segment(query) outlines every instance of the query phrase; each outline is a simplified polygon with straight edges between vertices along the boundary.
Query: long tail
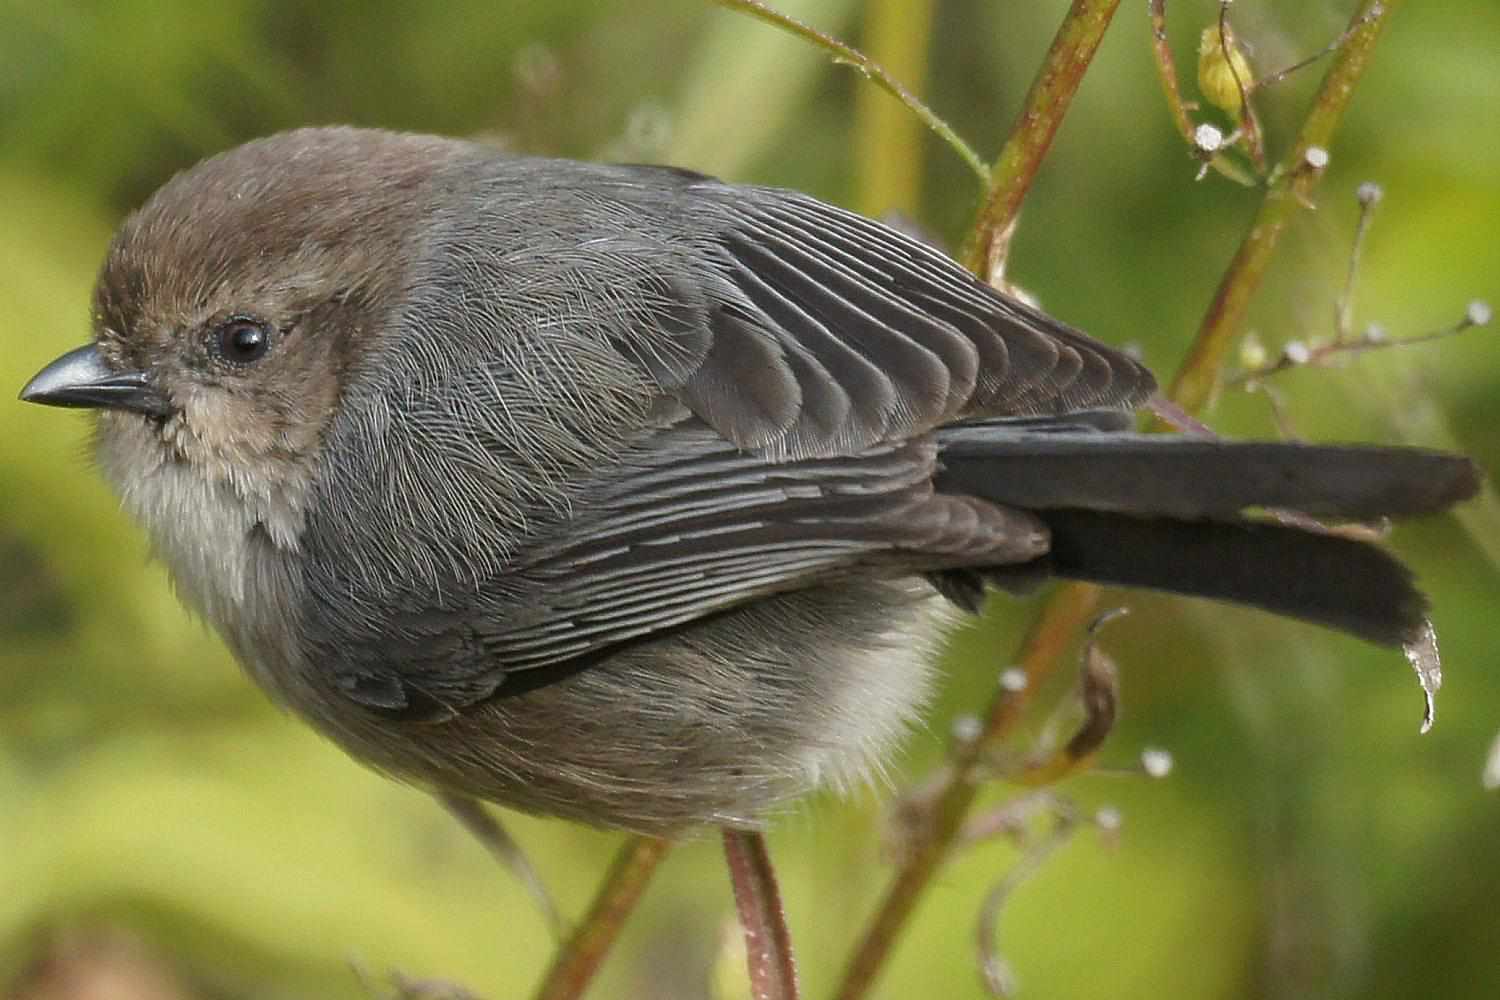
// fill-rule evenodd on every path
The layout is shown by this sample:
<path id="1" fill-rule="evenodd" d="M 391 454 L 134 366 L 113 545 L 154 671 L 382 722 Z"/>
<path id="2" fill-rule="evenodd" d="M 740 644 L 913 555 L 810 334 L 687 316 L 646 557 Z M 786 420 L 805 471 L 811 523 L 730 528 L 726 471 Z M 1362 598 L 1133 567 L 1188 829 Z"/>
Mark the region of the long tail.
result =
<path id="1" fill-rule="evenodd" d="M 998 583 L 1041 570 L 1060 577 L 1159 590 L 1240 603 L 1334 627 L 1383 645 L 1403 645 L 1421 637 L 1427 604 L 1406 567 L 1379 546 L 1247 517 L 1256 508 L 1285 508 L 1328 519 L 1365 520 L 1436 513 L 1476 493 L 1480 472 L 1467 457 L 1409 448 L 1216 441 L 1108 432 L 1051 432 L 999 423 L 958 426 L 940 432 L 942 469 L 936 487 L 1038 512 L 1052 532 L 1052 550 L 1042 566 L 986 570 Z"/>

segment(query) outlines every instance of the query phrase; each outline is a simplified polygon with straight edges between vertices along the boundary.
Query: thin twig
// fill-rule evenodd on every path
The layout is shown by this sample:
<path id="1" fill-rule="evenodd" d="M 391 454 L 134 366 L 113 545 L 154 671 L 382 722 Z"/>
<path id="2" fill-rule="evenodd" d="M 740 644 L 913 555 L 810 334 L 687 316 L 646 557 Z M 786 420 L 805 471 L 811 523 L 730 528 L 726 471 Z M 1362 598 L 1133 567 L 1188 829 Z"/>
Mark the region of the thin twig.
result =
<path id="1" fill-rule="evenodd" d="M 1257 79 L 1250 88 L 1252 93 L 1281 82 L 1296 73 L 1335 52 L 1347 42 L 1352 34 L 1374 17 L 1381 13 L 1377 5 L 1372 5 L 1337 37 L 1317 52 L 1283 69 Z"/>
<path id="2" fill-rule="evenodd" d="M 383 977 L 375 974 L 359 960 L 353 960 L 351 967 L 363 990 L 374 1000 L 480 1000 L 479 996 L 462 985 L 448 981 L 428 978 L 415 978 L 393 969 Z"/>
<path id="3" fill-rule="evenodd" d="M 948 124 L 880 65 L 855 48 L 798 20 L 776 10 L 760 0 L 713 0 L 721 6 L 750 15 L 809 41 L 832 54 L 836 62 L 851 66 L 899 100 L 950 147 L 970 168 L 983 183 L 988 181 L 990 172 L 981 158 Z"/>
<path id="4" fill-rule="evenodd" d="M 1357 84 L 1367 66 L 1375 44 L 1401 0 L 1367 0 L 1352 21 L 1356 26 L 1324 79 L 1292 149 L 1278 165 L 1247 234 L 1222 279 L 1188 355 L 1172 383 L 1170 396 L 1191 413 L 1202 409 L 1216 393 L 1227 353 L 1241 332 L 1251 299 L 1265 274 L 1280 235 L 1316 186 L 1323 171 L 1315 166 L 1323 158 L 1309 152 L 1325 153 Z"/>
<path id="5" fill-rule="evenodd" d="M 1264 175 L 1266 168 L 1266 158 L 1262 129 L 1251 98 L 1254 81 L 1241 78 L 1234 50 L 1234 31 L 1228 20 L 1229 8 L 1234 0 L 1220 0 L 1218 26 L 1220 50 L 1236 85 L 1240 100 L 1239 128 L 1257 174 Z"/>
<path id="6" fill-rule="evenodd" d="M 1164 427 L 1181 434 L 1207 440 L 1215 440 L 1220 436 L 1209 426 L 1158 392 L 1146 402 L 1146 408 Z"/>
<path id="7" fill-rule="evenodd" d="M 1205 149 L 1197 127 L 1188 112 L 1197 108 L 1196 104 L 1184 101 L 1169 41 L 1166 22 L 1166 0 L 1149 0 L 1149 14 L 1151 25 L 1153 54 L 1159 80 L 1171 115 L 1181 135 L 1197 158 L 1229 179 L 1246 186 L 1254 186 L 1258 180 L 1221 150 L 1230 144 L 1226 142 L 1216 149 Z"/>
<path id="8" fill-rule="evenodd" d="M 670 849 L 670 841 L 635 835 L 621 847 L 590 908 L 570 939 L 559 951 L 544 980 L 534 995 L 534 1000 L 578 1000 L 589 986 L 660 863 Z"/>
<path id="9" fill-rule="evenodd" d="M 1472 303 L 1462 318 L 1449 326 L 1419 334 L 1396 338 L 1368 332 L 1361 338 L 1314 342 L 1290 341 L 1274 361 L 1261 366 L 1240 371 L 1224 379 L 1227 385 L 1263 389 L 1265 380 L 1282 372 L 1295 368 L 1320 367 L 1350 356 L 1382 350 L 1407 347 L 1449 338 L 1473 328 L 1487 325 L 1489 307 L 1483 302 Z"/>
<path id="10" fill-rule="evenodd" d="M 1026 96 L 1022 110 L 990 173 L 988 192 L 976 224 L 961 257 L 965 266 L 985 280 L 995 284 L 1003 278 L 1007 237 L 1017 219 L 1021 204 L 1118 6 L 1119 0 L 1074 0 Z"/>
<path id="11" fill-rule="evenodd" d="M 1052 854 L 1072 837 L 1079 824 L 1077 814 L 1062 801 L 1052 803 L 1055 810 L 1053 828 L 1046 836 L 1028 848 L 1001 880 L 994 885 L 982 903 L 976 929 L 979 964 L 987 989 L 996 997 L 1009 997 L 1016 992 L 1015 976 L 999 948 L 999 920 L 1005 905 L 1018 888 L 1037 873 Z"/>
<path id="12" fill-rule="evenodd" d="M 497 818 L 477 799 L 450 793 L 440 793 L 437 797 L 446 810 L 460 822 L 523 886 L 531 896 L 556 939 L 562 941 L 567 931 L 561 912 L 545 883 L 522 849 Z"/>
<path id="13" fill-rule="evenodd" d="M 1166 0 L 1149 0 L 1149 15 L 1151 24 L 1153 49 L 1158 76 L 1167 100 L 1169 110 L 1183 138 L 1190 143 L 1194 143 L 1195 126 L 1188 113 L 1189 105 L 1183 98 L 1168 35 L 1166 20 Z"/>
<path id="14" fill-rule="evenodd" d="M 1056 668 L 1074 636 L 1092 620 L 1101 588 L 1090 584 L 1068 584 L 1057 591 L 1027 633 L 1018 664 L 1025 683 L 1002 685 L 987 710 L 980 738 L 958 744 L 947 783 L 934 794 L 925 822 L 919 824 L 903 857 L 903 863 L 851 957 L 836 997 L 840 1000 L 860 1000 L 867 995 L 914 908 L 955 842 L 979 787 L 977 780 L 984 757 L 1008 737 L 1032 694 Z"/>
<path id="15" fill-rule="evenodd" d="M 1094 615 L 1101 589 L 1093 584 L 1072 583 L 1059 588 L 1043 608 L 1024 641 L 1021 663 L 1025 683 L 1003 686 L 990 705 L 977 738 L 958 743 L 945 784 L 933 790 L 927 815 L 915 821 L 902 865 L 853 953 L 836 996 L 838 1000 L 861 1000 L 866 997 L 920 897 L 947 856 L 977 793 L 976 775 L 980 760 L 1009 736 L 1029 696 L 1055 670 L 1067 645 Z M 1170 398 L 1187 414 L 1197 413 L 1209 400 L 1220 376 L 1226 351 L 1241 327 L 1249 300 L 1264 273 L 1281 228 L 1313 187 L 1320 171 L 1304 169 L 1310 148 L 1324 148 L 1330 140 L 1388 17 L 1400 0 L 1369 0 L 1354 19 L 1358 25 L 1325 78 L 1296 143 L 1267 189 L 1257 221 L 1228 269 L 1193 346 L 1173 380 Z M 984 274 L 992 269 L 987 247 L 990 236 L 1008 227 L 1036 165 L 1033 161 L 1026 170 L 996 168 L 994 186 L 965 262 Z M 1059 48 L 1056 44 L 1032 89 L 1035 95 L 1057 78 L 1050 61 Z M 1051 134 L 1057 122 L 1035 123 L 1024 114 L 1020 128 L 1032 126 Z M 1086 5 L 1075 3 L 1059 36 L 1069 33 L 1072 21 Z M 1034 144 L 1019 141 L 1017 148 L 1037 149 Z M 1027 115 L 1035 109 L 1028 98 Z"/>
<path id="16" fill-rule="evenodd" d="M 1062 798 L 1051 788 L 1041 788 L 1028 791 L 1008 799 L 995 808 L 966 820 L 956 845 L 966 847 L 997 838 L 1006 838 L 1019 847 L 1024 846 L 1027 826 L 1041 815 L 1054 815 L 1062 806 Z"/>
<path id="17" fill-rule="evenodd" d="M 753 1000 L 797 1000 L 800 994 L 794 956 L 778 885 L 763 835 L 757 831 L 748 831 L 724 827 L 723 840 L 738 913 L 745 937 L 747 962 Z"/>
<path id="18" fill-rule="evenodd" d="M 1114 607 L 1097 616 L 1087 629 L 1087 638 L 1080 655 L 1079 699 L 1084 711 L 1084 717 L 1071 739 L 1062 746 L 1048 749 L 1027 760 L 1021 769 L 1008 777 L 1016 784 L 1037 787 L 1053 785 L 1071 775 L 1087 769 L 1112 730 L 1118 716 L 1119 698 L 1118 666 L 1099 644 L 1099 633 L 1104 625 L 1128 613 L 1128 607 Z"/>
<path id="19" fill-rule="evenodd" d="M 1263 361 L 1265 351 L 1253 333 L 1248 336 L 1240 352 L 1245 368 L 1226 379 L 1226 385 L 1242 386 L 1248 391 L 1263 391 L 1272 406 L 1273 414 L 1285 437 L 1287 426 L 1279 396 L 1267 382 L 1269 378 L 1289 369 L 1327 366 L 1367 352 L 1406 347 L 1448 338 L 1475 327 L 1487 326 L 1493 317 L 1491 307 L 1483 300 L 1471 301 L 1460 319 L 1447 327 L 1401 338 L 1390 338 L 1381 327 L 1372 324 L 1357 338 L 1353 333 L 1355 298 L 1363 250 L 1375 206 L 1383 197 L 1382 189 L 1372 181 L 1358 186 L 1357 197 L 1361 209 L 1352 244 L 1343 287 L 1334 304 L 1333 334 L 1330 339 L 1288 341 L 1274 361 Z"/>
<path id="20" fill-rule="evenodd" d="M 1373 182 L 1364 182 L 1357 188 L 1357 197 L 1360 207 L 1360 211 L 1349 257 L 1344 286 L 1335 304 L 1334 340 L 1340 342 L 1346 340 L 1352 333 L 1355 296 L 1363 249 L 1375 208 L 1383 196 L 1381 187 Z"/>

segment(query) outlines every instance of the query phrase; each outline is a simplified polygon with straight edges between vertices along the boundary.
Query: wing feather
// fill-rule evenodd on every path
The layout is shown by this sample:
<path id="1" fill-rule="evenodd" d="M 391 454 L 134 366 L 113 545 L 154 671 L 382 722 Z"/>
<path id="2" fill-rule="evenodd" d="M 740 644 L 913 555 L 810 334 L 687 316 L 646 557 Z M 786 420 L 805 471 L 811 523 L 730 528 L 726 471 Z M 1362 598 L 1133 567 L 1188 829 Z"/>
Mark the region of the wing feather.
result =
<path id="1" fill-rule="evenodd" d="M 1150 373 L 1135 360 L 977 281 L 947 256 L 891 228 L 794 192 L 699 182 L 689 186 L 693 195 L 711 202 L 706 212 L 726 287 L 718 289 L 703 321 L 714 342 L 677 396 L 706 422 L 739 446 L 786 459 L 833 455 L 916 436 L 949 422 L 979 417 L 1053 415 L 1084 409 L 1132 409 L 1156 389 Z"/>
<path id="2" fill-rule="evenodd" d="M 384 711 L 453 711 L 498 693 L 526 689 L 549 671 L 570 671 L 633 641 L 660 636 L 675 628 L 766 596 L 872 570 L 890 558 L 938 567 L 988 552 L 996 565 L 1036 557 L 1045 547 L 1045 536 L 1031 516 L 933 491 L 936 446 L 932 438 L 875 446 L 853 455 L 779 463 L 737 449 L 710 428 L 695 421 L 659 433 L 615 466 L 601 469 L 589 492 L 597 502 L 570 519 L 566 528 L 516 554 L 503 579 L 475 594 L 455 594 L 449 607 L 433 600 L 382 616 L 378 664 L 360 664 L 347 644 L 323 651 L 324 660 L 341 672 L 348 696 Z M 400 663 L 394 676 L 381 665 Z"/>
<path id="3" fill-rule="evenodd" d="M 1150 374 L 1134 360 L 977 281 L 945 255 L 886 226 L 793 192 L 732 186 L 683 172 L 572 165 L 589 183 L 550 188 L 552 229 L 498 217 L 521 232 L 513 255 L 477 258 L 463 238 L 449 240 L 425 286 L 432 294 L 471 285 L 476 268 L 506 313 L 482 306 L 465 311 L 459 327 L 410 335 L 416 377 L 385 387 L 391 407 L 349 435 L 412 433 L 421 473 L 372 462 L 365 472 L 404 514 L 392 524 L 417 540 L 395 559 L 345 571 L 341 541 L 351 534 L 349 511 L 328 507 L 314 521 L 304 639 L 355 701 L 398 714 L 445 713 L 586 665 L 627 643 L 645 640 L 772 595 L 871 572 L 919 573 L 972 564 L 999 566 L 1036 558 L 1046 549 L 1046 530 L 1032 514 L 934 490 L 939 427 L 980 419 L 1065 417 L 1068 426 L 1112 425 L 1155 390 Z M 483 358 L 453 416 L 422 393 L 441 383 L 452 400 L 454 373 L 423 346 L 436 335 L 460 341 L 466 358 Z M 421 422 L 402 416 L 423 401 L 431 410 Z"/>

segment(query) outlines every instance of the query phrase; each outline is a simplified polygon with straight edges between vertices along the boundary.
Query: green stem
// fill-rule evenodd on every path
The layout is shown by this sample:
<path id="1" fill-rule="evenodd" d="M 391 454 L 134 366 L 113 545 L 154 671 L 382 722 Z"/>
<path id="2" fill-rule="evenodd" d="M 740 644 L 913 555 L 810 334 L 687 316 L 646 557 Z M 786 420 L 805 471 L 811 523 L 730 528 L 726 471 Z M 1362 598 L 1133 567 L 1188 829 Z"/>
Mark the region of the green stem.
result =
<path id="1" fill-rule="evenodd" d="M 1084 627 L 1097 606 L 1099 587 L 1074 583 L 1061 589 L 1043 610 L 1024 642 L 1021 663 L 1028 682 L 1018 690 L 1002 690 L 991 703 L 980 738 L 957 750 L 950 777 L 930 809 L 927 826 L 914 836 L 909 854 L 859 942 L 845 970 L 836 1000 L 861 1000 L 868 994 L 922 895 L 946 859 L 978 791 L 978 764 L 985 752 L 1007 736 L 1032 692 L 1055 668 L 1072 637 Z M 987 280 L 996 281 L 1003 271 L 1006 245 L 1025 195 L 1118 6 L 1118 0 L 1074 0 L 1030 89 L 1021 113 L 997 160 L 983 207 L 964 254 L 965 265 Z"/>
<path id="2" fill-rule="evenodd" d="M 1189 115 L 1187 105 L 1182 96 L 1166 26 L 1166 0 L 1150 0 L 1149 7 L 1154 61 L 1169 111 L 1180 134 L 1191 150 L 1198 152 L 1196 126 Z M 1259 181 L 1222 152 L 1216 152 L 1207 157 L 1207 163 L 1225 177 L 1246 186 L 1256 186 Z"/>
<path id="3" fill-rule="evenodd" d="M 915 212 L 919 201 L 923 163 L 920 122 L 905 108 L 874 88 L 858 87 L 855 94 L 855 137 L 856 207 L 865 215 L 879 216 L 892 211 Z M 933 0 L 870 0 L 865 9 L 862 47 L 894 75 L 918 85 L 926 78 L 934 7 Z"/>
<path id="4" fill-rule="evenodd" d="M 1023 200 L 1119 4 L 1119 0 L 1074 0 L 1027 94 L 1022 111 L 991 172 L 989 187 L 975 228 L 961 256 L 965 266 L 991 283 L 1002 277 L 1009 236 Z"/>
<path id="5" fill-rule="evenodd" d="M 1101 588 L 1087 584 L 1070 584 L 1060 588 L 1046 604 L 1026 637 L 1020 661 L 1027 682 L 1018 690 L 1000 691 L 989 708 L 979 738 L 957 750 L 950 775 L 930 809 L 926 826 L 917 833 L 905 861 L 871 921 L 847 967 L 836 1000 L 864 1000 L 920 898 L 947 857 L 977 792 L 976 763 L 1011 733 L 1029 697 L 1055 669 L 1067 647 L 1096 611 Z M 1229 342 L 1241 324 L 1250 295 L 1262 277 L 1277 235 L 1294 209 L 1312 191 L 1320 171 L 1306 168 L 1308 149 L 1329 143 L 1386 19 L 1400 0 L 1369 0 L 1355 16 L 1356 29 L 1325 80 L 1292 151 L 1274 173 L 1256 222 L 1227 272 L 1195 344 L 1174 379 L 1172 397 L 1188 411 L 1200 410 L 1218 379 Z M 964 261 L 979 274 L 993 275 L 1004 259 L 1003 238 L 1014 224 L 1020 202 L 1086 65 L 1072 61 L 1095 50 L 1114 3 L 1091 4 L 1077 0 L 1034 84 L 1023 114 L 996 167 L 991 192 Z M 1074 18 L 1091 18 L 1090 24 L 1073 24 Z"/>
<path id="6" fill-rule="evenodd" d="M 543 982 L 534 995 L 534 1000 L 578 1000 L 589 986 L 660 863 L 672 846 L 669 841 L 635 835 L 621 847 L 590 908 L 573 935 L 559 951 Z"/>
<path id="7" fill-rule="evenodd" d="M 989 180 L 989 171 L 981 158 L 949 125 L 880 65 L 858 50 L 796 19 L 777 11 L 759 0 L 713 0 L 721 6 L 747 14 L 804 39 L 832 54 L 835 61 L 851 66 L 900 101 L 964 160 L 983 183 Z"/>
<path id="8" fill-rule="evenodd" d="M 1056 593 L 1033 624 L 1023 643 L 1019 662 L 1027 683 L 1017 689 L 1001 688 L 989 706 L 980 739 L 958 747 L 950 777 L 929 812 L 928 827 L 918 831 L 896 877 L 862 937 L 846 969 L 835 1000 L 861 1000 L 865 998 L 923 894 L 950 852 L 979 789 L 979 762 L 1012 731 L 1030 697 L 1054 671 L 1074 637 L 1089 624 L 1097 606 L 1100 588 L 1089 584 L 1067 584 Z"/>
<path id="9" fill-rule="evenodd" d="M 1355 26 L 1323 81 L 1293 146 L 1275 169 L 1254 220 L 1219 285 L 1186 358 L 1172 382 L 1168 395 L 1188 412 L 1200 412 L 1215 396 L 1227 354 L 1243 329 L 1250 302 L 1263 279 L 1280 236 L 1301 206 L 1307 203 L 1323 172 L 1309 160 L 1309 149 L 1326 151 L 1346 110 L 1355 86 L 1367 67 L 1375 45 L 1401 0 L 1365 0 L 1350 22 Z"/>

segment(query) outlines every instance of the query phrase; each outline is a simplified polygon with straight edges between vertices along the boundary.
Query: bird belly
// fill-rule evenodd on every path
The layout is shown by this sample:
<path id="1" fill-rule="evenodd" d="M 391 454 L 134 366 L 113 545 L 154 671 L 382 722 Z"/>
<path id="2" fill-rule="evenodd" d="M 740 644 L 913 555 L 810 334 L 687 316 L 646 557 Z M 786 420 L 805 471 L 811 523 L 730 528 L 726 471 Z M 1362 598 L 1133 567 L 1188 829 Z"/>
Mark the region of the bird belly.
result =
<path id="1" fill-rule="evenodd" d="M 846 792 L 880 776 L 888 757 L 916 720 L 932 688 L 934 652 L 949 610 L 923 579 L 907 578 L 846 583 L 776 596 L 713 618 L 711 627 L 690 627 L 663 639 L 633 646 L 564 680 L 515 696 L 494 698 L 441 723 L 384 723 L 407 728 L 401 739 L 344 740 L 355 755 L 426 784 L 527 811 L 653 834 L 673 833 L 704 824 L 753 825 L 802 794 L 822 788 Z"/>

